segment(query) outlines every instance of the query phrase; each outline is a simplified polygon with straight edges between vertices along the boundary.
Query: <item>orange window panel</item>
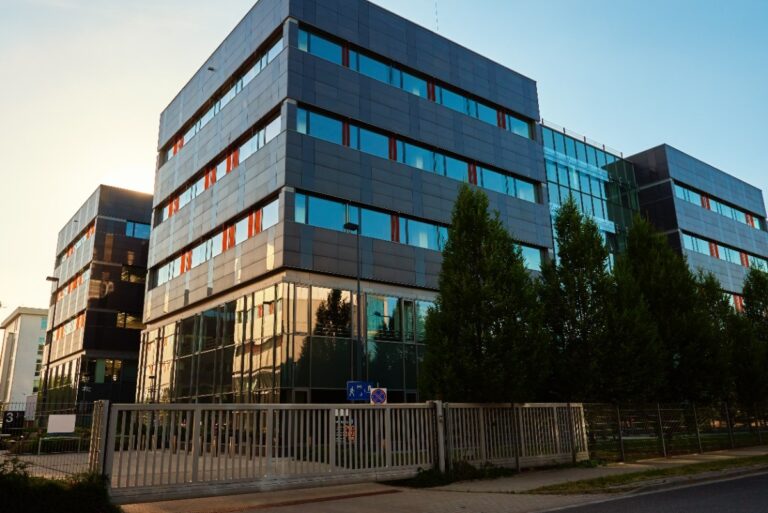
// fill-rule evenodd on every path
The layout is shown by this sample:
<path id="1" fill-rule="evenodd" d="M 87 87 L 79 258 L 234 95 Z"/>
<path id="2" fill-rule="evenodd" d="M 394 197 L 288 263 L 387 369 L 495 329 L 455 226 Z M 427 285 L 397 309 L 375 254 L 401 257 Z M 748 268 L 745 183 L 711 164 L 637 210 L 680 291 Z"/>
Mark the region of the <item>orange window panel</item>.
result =
<path id="1" fill-rule="evenodd" d="M 713 242 L 709 242 L 709 245 L 710 255 L 714 257 L 719 258 L 719 252 L 717 244 Z"/>
<path id="2" fill-rule="evenodd" d="M 249 238 L 261 232 L 262 218 L 262 210 L 257 211 L 252 213 L 248 216 L 248 236 Z"/>
<path id="3" fill-rule="evenodd" d="M 747 267 L 749 267 L 749 259 L 747 254 L 742 252 L 740 252 L 740 258 L 742 266 Z"/>
<path id="4" fill-rule="evenodd" d="M 398 216 L 392 214 L 391 219 L 391 240 L 395 242 L 400 242 L 399 218 Z"/>

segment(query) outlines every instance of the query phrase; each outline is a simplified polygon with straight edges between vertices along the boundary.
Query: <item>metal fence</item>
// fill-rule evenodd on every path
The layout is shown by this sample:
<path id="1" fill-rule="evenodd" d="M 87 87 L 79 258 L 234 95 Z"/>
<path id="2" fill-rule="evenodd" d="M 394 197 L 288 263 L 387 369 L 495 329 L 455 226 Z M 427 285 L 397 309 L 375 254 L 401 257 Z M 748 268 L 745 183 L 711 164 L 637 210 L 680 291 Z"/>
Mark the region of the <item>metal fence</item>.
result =
<path id="1" fill-rule="evenodd" d="M 366 405 L 216 404 L 141 404 L 97 405 L 92 431 L 91 458 L 93 469 L 108 475 L 112 495 L 124 499 L 137 496 L 180 497 L 236 489 L 260 490 L 328 483 L 345 483 L 406 478 L 430 468 L 446 469 L 453 461 L 523 467 L 550 465 L 588 457 L 584 416 L 581 406 L 560 404 L 488 405 L 431 402 L 422 404 Z"/>
<path id="2" fill-rule="evenodd" d="M 21 403 L 2 403 L 0 407 L 0 461 L 17 458 L 26 465 L 26 471 L 33 476 L 60 479 L 88 471 L 90 467 L 89 460 L 94 403 L 83 403 L 58 406 L 54 409 L 43 411 L 33 404 Z M 74 431 L 66 433 L 53 433 L 48 431 L 48 423 L 50 415 L 75 415 Z"/>
<path id="3" fill-rule="evenodd" d="M 515 468 L 554 465 L 588 458 L 585 422 L 582 406 L 546 403 L 530 403 L 521 405 L 503 404 L 451 404 L 446 405 L 446 432 L 448 452 L 448 462 L 465 461 L 474 465 L 490 464 Z"/>
<path id="4" fill-rule="evenodd" d="M 754 414 L 728 404 L 701 406 L 691 403 L 679 404 L 628 405 L 584 404 L 591 458 L 609 461 L 627 461 L 652 457 L 677 455 L 760 445 L 768 434 L 765 414 Z"/>

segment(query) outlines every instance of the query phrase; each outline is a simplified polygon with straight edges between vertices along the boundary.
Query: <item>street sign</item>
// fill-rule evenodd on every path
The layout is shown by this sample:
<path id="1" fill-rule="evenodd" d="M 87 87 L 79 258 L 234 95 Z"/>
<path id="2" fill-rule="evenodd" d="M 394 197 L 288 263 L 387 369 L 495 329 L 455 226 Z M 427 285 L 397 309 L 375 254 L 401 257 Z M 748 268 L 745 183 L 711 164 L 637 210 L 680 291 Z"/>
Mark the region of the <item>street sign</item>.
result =
<path id="1" fill-rule="evenodd" d="M 372 388 L 370 392 L 370 403 L 376 405 L 383 405 L 387 404 L 387 388 Z"/>
<path id="2" fill-rule="evenodd" d="M 365 381 L 347 381 L 346 386 L 347 396 L 347 400 L 352 401 L 368 401 L 370 397 L 370 391 L 372 387 L 372 383 Z"/>

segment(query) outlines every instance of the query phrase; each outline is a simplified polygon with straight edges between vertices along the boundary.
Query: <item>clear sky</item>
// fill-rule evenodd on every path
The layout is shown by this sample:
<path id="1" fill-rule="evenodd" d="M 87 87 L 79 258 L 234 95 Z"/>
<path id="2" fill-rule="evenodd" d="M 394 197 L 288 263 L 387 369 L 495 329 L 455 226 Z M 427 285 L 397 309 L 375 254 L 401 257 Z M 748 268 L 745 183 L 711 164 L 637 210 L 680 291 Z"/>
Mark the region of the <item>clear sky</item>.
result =
<path id="1" fill-rule="evenodd" d="M 253 4 L 253 0 L 1 0 L 0 5 L 0 169 L 0 242 L 0 297 L 2 318 L 18 305 L 46 307 L 49 289 L 44 277 L 52 272 L 57 232 L 100 182 L 152 192 L 159 113 Z M 629 154 L 666 142 L 765 190 L 768 186 L 768 166 L 760 154 L 768 148 L 768 2 L 762 0 L 715 1 L 711 0 L 438 0 L 436 21 L 434 0 L 375 0 L 381 5 L 467 47 L 537 80 L 542 117 Z"/>

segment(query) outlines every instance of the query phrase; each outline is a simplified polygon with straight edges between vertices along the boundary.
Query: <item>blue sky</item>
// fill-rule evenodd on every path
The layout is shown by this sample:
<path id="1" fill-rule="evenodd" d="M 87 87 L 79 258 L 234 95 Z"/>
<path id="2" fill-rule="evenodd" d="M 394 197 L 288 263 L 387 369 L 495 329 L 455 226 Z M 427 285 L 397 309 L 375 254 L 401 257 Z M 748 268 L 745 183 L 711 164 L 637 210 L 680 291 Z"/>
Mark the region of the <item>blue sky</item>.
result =
<path id="1" fill-rule="evenodd" d="M 48 285 L 43 278 L 53 270 L 57 232 L 100 182 L 151 191 L 155 164 L 159 113 L 250 8 L 254 0 L 3 0 L 0 4 L 0 114 L 0 152 L 3 156 L 3 199 L 0 203 L 0 238 L 8 249 L 0 254 L 0 319 L 16 306 L 46 306 Z M 768 1 L 647 0 L 548 0 L 438 0 L 439 34 L 537 80 L 542 117 L 628 154 L 665 142 L 766 190 L 768 175 L 761 150 L 768 147 Z M 432 30 L 436 29 L 434 0 L 375 0 L 380 5 Z"/>

